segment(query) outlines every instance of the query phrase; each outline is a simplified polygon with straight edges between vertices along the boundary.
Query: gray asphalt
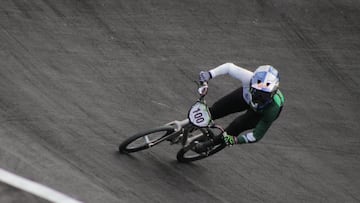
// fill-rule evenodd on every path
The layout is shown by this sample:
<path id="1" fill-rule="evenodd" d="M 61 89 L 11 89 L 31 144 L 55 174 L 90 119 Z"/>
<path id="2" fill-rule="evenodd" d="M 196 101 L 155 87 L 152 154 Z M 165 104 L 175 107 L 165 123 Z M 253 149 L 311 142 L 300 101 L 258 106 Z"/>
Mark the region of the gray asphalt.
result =
<path id="1" fill-rule="evenodd" d="M 243 0 L 201 1 L 149 0 L 145 1 L 87 0 L 66 1 L 48 0 L 31 1 L 17 0 L 1 0 L 0 8 L 0 167 L 46 185 L 84 202 L 313 202 L 360 202 L 360 140 L 359 136 L 360 54 L 360 1 L 352 0 L 287 1 L 283 0 L 266 0 L 248 1 Z M 175 160 L 178 147 L 164 143 L 153 149 L 128 156 L 117 153 L 117 146 L 132 134 L 177 119 L 184 119 L 188 109 L 197 97 L 194 83 L 200 71 L 215 67 L 226 62 L 231 62 L 251 70 L 262 64 L 273 64 L 281 73 L 281 90 L 287 99 L 281 116 L 260 143 L 230 147 L 210 158 L 189 164 L 180 164 Z M 207 99 L 210 104 L 241 84 L 225 75 L 211 81 Z M 1 189 L 2 200 L 12 202 L 23 201 L 24 195 L 16 195 L 9 189 Z M 217 121 L 225 127 L 231 117 Z"/>
<path id="2" fill-rule="evenodd" d="M 2 202 L 6 203 L 11 202 L 15 203 L 17 202 L 22 203 L 20 202 L 35 203 L 49 203 L 49 201 L 43 199 L 32 194 L 18 189 L 10 186 L 4 183 L 0 183 L 0 202 Z"/>

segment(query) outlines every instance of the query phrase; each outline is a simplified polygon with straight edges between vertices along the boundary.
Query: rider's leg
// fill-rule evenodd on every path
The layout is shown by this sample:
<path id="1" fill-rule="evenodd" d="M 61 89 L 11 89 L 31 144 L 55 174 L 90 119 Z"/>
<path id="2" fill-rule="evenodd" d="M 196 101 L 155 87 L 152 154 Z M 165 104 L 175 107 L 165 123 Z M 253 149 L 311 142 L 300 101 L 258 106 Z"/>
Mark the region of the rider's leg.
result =
<path id="1" fill-rule="evenodd" d="M 249 106 L 243 98 L 243 87 L 240 87 L 227 95 L 221 98 L 212 105 L 209 109 L 212 116 L 212 119 L 217 120 L 215 119 L 221 118 L 232 113 L 244 111 L 249 108 Z"/>
<path id="2" fill-rule="evenodd" d="M 241 133 L 247 130 L 254 129 L 262 117 L 262 115 L 258 113 L 251 109 L 248 109 L 245 114 L 240 116 L 233 120 L 225 130 L 227 133 L 228 134 L 233 136 L 237 136 Z"/>
<path id="3" fill-rule="evenodd" d="M 223 117 L 232 113 L 241 112 L 247 110 L 246 113 L 236 118 L 225 130 L 229 135 L 235 136 L 246 130 L 254 128 L 259 120 L 260 120 L 260 116 L 253 111 L 246 102 L 243 97 L 243 87 L 240 87 L 227 95 L 221 98 L 210 107 L 210 112 L 214 120 Z M 198 143 L 195 148 L 195 151 L 201 152 L 206 150 L 207 148 L 224 142 L 222 134 L 215 137 L 214 140 L 210 140 L 206 142 Z"/>
<path id="4" fill-rule="evenodd" d="M 260 120 L 262 116 L 251 109 L 247 109 L 249 110 L 244 114 L 238 117 L 232 122 L 229 125 L 225 130 L 225 131 L 228 135 L 237 136 L 244 131 L 249 130 L 255 128 L 255 127 Z M 200 152 L 206 151 L 209 147 L 223 143 L 224 143 L 223 135 L 221 134 L 220 134 L 213 139 L 202 143 L 198 143 L 195 148 L 195 151 Z"/>
<path id="5" fill-rule="evenodd" d="M 245 114 L 239 116 L 233 120 L 225 130 L 225 131 L 228 135 L 237 136 L 241 133 L 247 130 L 249 130 L 255 128 L 257 124 L 260 120 L 261 119 L 261 115 L 258 113 L 257 113 L 251 109 L 248 109 Z M 214 139 L 214 144 L 218 144 L 222 142 L 223 142 L 222 135 L 218 136 Z"/>
<path id="6" fill-rule="evenodd" d="M 235 136 L 239 135 L 242 132 L 254 128 L 259 121 L 261 116 L 251 109 L 244 99 L 243 96 L 243 87 L 240 87 L 229 94 L 223 97 L 213 104 L 209 109 L 213 119 L 217 119 L 236 112 L 241 112 L 247 110 L 245 114 L 238 117 L 224 130 L 228 133 L 227 134 Z M 222 136 L 217 136 L 215 143 L 222 141 Z"/>

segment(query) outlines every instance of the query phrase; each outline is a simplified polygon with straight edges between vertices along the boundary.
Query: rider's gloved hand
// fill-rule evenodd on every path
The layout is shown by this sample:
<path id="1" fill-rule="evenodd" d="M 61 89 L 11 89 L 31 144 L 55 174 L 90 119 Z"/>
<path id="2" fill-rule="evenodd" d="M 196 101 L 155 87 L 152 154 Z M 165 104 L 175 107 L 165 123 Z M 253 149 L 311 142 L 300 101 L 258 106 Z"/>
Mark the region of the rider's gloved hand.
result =
<path id="1" fill-rule="evenodd" d="M 224 142 L 227 146 L 231 146 L 235 144 L 237 144 L 237 137 L 230 135 L 228 135 L 225 131 L 223 134 L 223 138 Z"/>
<path id="2" fill-rule="evenodd" d="M 203 83 L 204 82 L 205 82 L 209 81 L 212 77 L 211 73 L 208 71 L 201 71 L 199 75 L 199 81 Z"/>

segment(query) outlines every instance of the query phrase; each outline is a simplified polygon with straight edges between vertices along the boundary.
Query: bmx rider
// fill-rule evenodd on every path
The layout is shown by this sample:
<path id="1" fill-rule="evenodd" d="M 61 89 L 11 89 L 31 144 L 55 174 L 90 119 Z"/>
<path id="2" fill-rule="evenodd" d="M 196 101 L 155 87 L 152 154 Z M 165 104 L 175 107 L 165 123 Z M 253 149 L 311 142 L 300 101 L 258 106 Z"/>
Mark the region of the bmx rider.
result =
<path id="1" fill-rule="evenodd" d="M 208 71 L 201 71 L 199 75 L 200 82 L 208 82 L 209 80 L 218 76 L 227 74 L 241 81 L 242 86 L 215 102 L 209 109 L 213 119 L 215 120 L 236 112 L 246 112 L 234 119 L 228 126 L 223 134 L 210 141 L 199 143 L 195 146 L 195 151 L 200 152 L 204 152 L 210 147 L 221 143 L 221 142 L 229 146 L 236 144 L 254 143 L 259 141 L 265 134 L 272 124 L 280 115 L 284 102 L 284 97 L 279 88 L 279 73 L 272 65 L 264 65 L 260 66 L 253 72 L 238 66 L 232 63 L 226 63 Z M 250 130 L 249 132 L 245 133 L 243 132 Z"/>

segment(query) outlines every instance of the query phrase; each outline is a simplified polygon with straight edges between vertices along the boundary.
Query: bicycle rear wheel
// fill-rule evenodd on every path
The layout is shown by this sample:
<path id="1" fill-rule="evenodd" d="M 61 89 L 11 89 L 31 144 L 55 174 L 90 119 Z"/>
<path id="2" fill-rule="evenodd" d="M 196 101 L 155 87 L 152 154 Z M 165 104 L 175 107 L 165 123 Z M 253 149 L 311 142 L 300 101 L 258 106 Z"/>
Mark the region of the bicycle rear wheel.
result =
<path id="1" fill-rule="evenodd" d="M 211 130 L 209 129 L 205 131 L 201 129 L 202 136 L 197 139 L 193 141 L 188 145 L 179 150 L 177 154 L 177 160 L 180 162 L 186 163 L 206 158 L 220 151 L 226 147 L 226 145 L 222 143 L 211 147 L 207 152 L 199 153 L 198 153 L 193 150 L 197 142 L 204 142 L 210 139 L 211 139 L 207 134 L 207 133 L 211 134 L 211 138 L 212 137 L 214 136 Z"/>
<path id="2" fill-rule="evenodd" d="M 171 126 L 164 126 L 160 127 L 145 131 L 134 135 L 130 137 L 124 141 L 119 145 L 119 151 L 122 153 L 130 153 L 139 151 L 147 149 L 165 140 L 164 137 L 169 135 L 174 132 L 174 128 Z"/>

